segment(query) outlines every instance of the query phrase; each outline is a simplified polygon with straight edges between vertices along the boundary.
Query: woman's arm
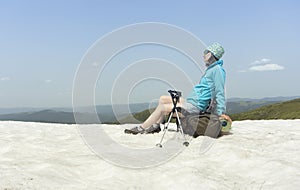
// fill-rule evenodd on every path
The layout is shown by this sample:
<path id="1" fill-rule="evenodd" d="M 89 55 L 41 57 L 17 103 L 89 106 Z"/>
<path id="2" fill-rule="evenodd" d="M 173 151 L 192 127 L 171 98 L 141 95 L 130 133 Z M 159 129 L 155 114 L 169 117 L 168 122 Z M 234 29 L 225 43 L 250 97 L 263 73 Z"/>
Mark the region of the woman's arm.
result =
<path id="1" fill-rule="evenodd" d="M 225 113 L 226 111 L 225 92 L 225 82 L 226 74 L 224 70 L 220 65 L 219 67 L 217 67 L 215 71 L 213 77 L 215 89 L 214 87 L 214 93 L 212 93 L 216 96 L 214 97 L 216 101 L 216 113 L 219 115 L 221 115 Z"/>

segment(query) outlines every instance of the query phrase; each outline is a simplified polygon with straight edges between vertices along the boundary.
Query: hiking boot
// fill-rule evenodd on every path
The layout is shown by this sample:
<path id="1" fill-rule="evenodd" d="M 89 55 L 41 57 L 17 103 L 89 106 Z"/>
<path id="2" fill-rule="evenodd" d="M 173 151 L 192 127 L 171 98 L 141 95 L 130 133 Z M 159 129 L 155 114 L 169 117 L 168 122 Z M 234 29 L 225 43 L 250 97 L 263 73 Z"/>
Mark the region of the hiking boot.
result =
<path id="1" fill-rule="evenodd" d="M 146 129 L 144 129 L 140 126 L 137 126 L 130 129 L 126 129 L 123 131 L 127 134 L 135 134 L 133 135 L 140 134 L 145 134 L 143 133 L 148 134 L 159 133 L 161 131 L 160 124 L 153 124 L 150 128 Z"/>
<path id="2" fill-rule="evenodd" d="M 137 134 L 141 134 L 146 133 L 146 130 L 144 129 L 140 126 L 135 126 L 137 127 L 134 127 L 130 129 L 126 129 L 123 131 L 127 134 L 132 134 L 136 135 Z"/>
<path id="3" fill-rule="evenodd" d="M 147 134 L 159 133 L 161 131 L 160 124 L 156 123 L 157 124 L 153 124 L 150 128 L 146 129 L 145 130 Z"/>

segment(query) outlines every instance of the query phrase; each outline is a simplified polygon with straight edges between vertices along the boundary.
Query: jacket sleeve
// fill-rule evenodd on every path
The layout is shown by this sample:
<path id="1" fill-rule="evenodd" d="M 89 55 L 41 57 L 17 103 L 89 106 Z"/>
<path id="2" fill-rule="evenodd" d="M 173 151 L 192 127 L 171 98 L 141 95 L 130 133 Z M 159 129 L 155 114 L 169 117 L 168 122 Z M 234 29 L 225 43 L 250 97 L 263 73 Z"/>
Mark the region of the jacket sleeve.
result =
<path id="1" fill-rule="evenodd" d="M 226 74 L 223 68 L 222 67 L 218 67 L 215 71 L 213 76 L 214 84 L 214 95 L 216 102 L 216 111 L 215 109 L 216 114 L 220 115 L 224 114 L 226 110 L 225 93 L 225 82 Z"/>

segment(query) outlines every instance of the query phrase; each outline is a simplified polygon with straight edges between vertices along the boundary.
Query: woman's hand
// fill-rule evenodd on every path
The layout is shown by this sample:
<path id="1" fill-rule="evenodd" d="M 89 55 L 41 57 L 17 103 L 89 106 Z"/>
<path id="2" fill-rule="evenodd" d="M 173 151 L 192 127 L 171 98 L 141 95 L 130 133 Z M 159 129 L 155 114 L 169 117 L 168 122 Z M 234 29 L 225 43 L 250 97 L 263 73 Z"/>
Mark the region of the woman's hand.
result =
<path id="1" fill-rule="evenodd" d="M 232 119 L 227 115 L 223 114 L 220 116 L 220 119 L 225 119 L 230 122 L 232 123 Z"/>

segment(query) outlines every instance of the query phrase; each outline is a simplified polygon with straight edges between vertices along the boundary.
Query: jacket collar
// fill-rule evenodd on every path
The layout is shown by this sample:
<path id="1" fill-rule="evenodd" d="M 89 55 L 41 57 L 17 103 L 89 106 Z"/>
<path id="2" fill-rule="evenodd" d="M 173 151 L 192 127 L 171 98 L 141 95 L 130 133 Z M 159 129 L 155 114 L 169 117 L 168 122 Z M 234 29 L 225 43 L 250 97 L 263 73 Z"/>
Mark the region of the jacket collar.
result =
<path id="1" fill-rule="evenodd" d="M 223 64 L 223 60 L 219 60 L 215 62 L 208 66 L 207 69 L 209 69 L 217 65 L 218 65 L 222 66 Z"/>

